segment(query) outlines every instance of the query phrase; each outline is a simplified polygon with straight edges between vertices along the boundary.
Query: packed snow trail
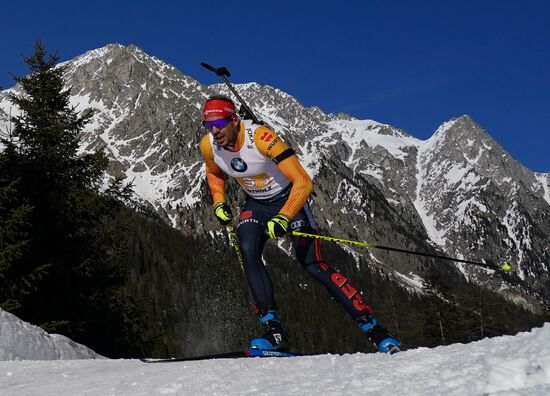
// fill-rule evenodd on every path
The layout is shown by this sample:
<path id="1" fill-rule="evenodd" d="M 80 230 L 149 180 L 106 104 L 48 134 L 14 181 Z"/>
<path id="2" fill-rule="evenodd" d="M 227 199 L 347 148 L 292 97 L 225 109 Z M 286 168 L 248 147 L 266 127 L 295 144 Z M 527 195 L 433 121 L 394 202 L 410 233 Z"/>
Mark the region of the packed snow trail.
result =
<path id="1" fill-rule="evenodd" d="M 135 360 L 107 360 L 7 361 L 0 362 L 0 395 L 194 395 L 198 394 L 221 395 L 334 395 L 338 394 L 407 395 L 478 395 L 487 394 L 510 395 L 550 395 L 550 323 L 542 328 L 512 336 L 497 337 L 468 344 L 457 344 L 430 349 L 421 348 L 400 353 L 392 356 L 381 354 L 326 355 L 305 357 L 222 360 L 158 364 L 148 364 Z"/>

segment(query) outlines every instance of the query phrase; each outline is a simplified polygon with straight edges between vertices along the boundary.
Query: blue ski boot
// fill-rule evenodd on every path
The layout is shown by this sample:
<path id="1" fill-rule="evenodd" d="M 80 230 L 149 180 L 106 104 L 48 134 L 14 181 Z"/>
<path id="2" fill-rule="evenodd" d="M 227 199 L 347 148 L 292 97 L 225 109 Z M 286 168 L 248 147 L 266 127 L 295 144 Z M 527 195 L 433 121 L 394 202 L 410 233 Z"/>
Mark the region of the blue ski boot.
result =
<path id="1" fill-rule="evenodd" d="M 357 320 L 360 327 L 367 336 L 371 342 L 373 342 L 379 351 L 384 353 L 393 354 L 400 352 L 399 345 L 400 347 L 400 342 L 390 334 L 382 327 L 372 315 L 367 315 Z"/>
<path id="2" fill-rule="evenodd" d="M 258 310 L 258 316 L 260 323 L 264 326 L 266 330 L 262 337 L 253 339 L 249 344 L 249 348 L 254 349 L 288 351 L 289 345 L 287 334 L 275 310 L 268 308 L 263 308 Z"/>

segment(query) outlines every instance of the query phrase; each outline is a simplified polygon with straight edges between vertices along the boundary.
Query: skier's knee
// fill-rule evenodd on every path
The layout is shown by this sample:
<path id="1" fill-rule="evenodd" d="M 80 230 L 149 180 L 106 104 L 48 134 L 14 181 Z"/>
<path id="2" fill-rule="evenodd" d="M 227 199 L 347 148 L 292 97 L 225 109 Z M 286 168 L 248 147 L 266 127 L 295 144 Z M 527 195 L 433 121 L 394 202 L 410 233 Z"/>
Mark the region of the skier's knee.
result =
<path id="1" fill-rule="evenodd" d="M 303 267 L 306 269 L 309 274 L 315 278 L 320 278 L 326 271 L 327 270 L 323 270 L 323 268 L 318 261 L 311 261 L 303 263 Z"/>

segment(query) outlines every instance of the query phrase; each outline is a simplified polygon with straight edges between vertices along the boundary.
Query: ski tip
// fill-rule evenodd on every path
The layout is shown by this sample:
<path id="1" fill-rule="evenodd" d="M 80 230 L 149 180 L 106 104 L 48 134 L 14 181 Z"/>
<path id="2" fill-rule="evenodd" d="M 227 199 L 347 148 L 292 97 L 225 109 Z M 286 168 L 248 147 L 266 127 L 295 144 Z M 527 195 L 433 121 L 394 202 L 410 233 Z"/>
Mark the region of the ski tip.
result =
<path id="1" fill-rule="evenodd" d="M 401 352 L 401 350 L 400 348 L 396 346 L 392 346 L 388 351 L 387 354 L 392 355 L 396 354 L 400 352 Z"/>
<path id="2" fill-rule="evenodd" d="M 147 363 L 152 363 L 163 362 L 173 360 L 171 359 L 153 358 L 142 358 L 138 359 L 142 362 Z"/>

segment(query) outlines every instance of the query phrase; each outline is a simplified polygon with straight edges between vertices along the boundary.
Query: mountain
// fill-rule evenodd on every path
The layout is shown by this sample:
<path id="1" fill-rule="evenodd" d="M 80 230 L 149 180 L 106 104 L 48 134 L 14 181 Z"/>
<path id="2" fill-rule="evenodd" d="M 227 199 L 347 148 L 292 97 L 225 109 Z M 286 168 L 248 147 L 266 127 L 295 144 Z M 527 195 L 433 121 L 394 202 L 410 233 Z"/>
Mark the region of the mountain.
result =
<path id="1" fill-rule="evenodd" d="M 306 108 L 295 98 L 273 87 L 251 83 L 235 85 L 237 90 L 257 115 L 280 132 L 297 152 L 315 183 L 315 195 L 312 206 L 322 232 L 337 236 L 417 251 L 443 254 L 471 260 L 507 261 L 518 271 L 510 277 L 490 270 L 438 261 L 436 265 L 447 266 L 457 279 L 470 280 L 502 293 L 510 299 L 535 311 L 547 306 L 550 299 L 548 268 L 550 260 L 550 174 L 534 173 L 512 158 L 486 131 L 467 115 L 454 118 L 440 126 L 430 139 L 422 141 L 398 128 L 370 120 L 359 120 L 345 114 L 326 114 L 316 107 Z M 189 235 L 218 231 L 219 227 L 211 214 L 210 197 L 204 181 L 204 168 L 197 146 L 203 131 L 200 110 L 205 98 L 214 93 L 228 93 L 224 85 L 205 86 L 157 58 L 147 55 L 137 47 L 113 44 L 86 53 L 65 63 L 67 84 L 71 91 L 71 102 L 79 110 L 92 109 L 95 113 L 82 138 L 82 152 L 104 147 L 111 159 L 110 174 L 125 176 L 133 182 L 136 194 L 172 226 Z M 361 255 L 404 286 L 419 289 L 419 282 L 432 260 L 394 253 L 345 248 L 356 256 Z M 0 131 L 9 131 L 9 114 L 16 114 L 8 100 L 10 90 L 0 93 Z M 231 204 L 237 205 L 244 195 L 238 192 Z"/>

